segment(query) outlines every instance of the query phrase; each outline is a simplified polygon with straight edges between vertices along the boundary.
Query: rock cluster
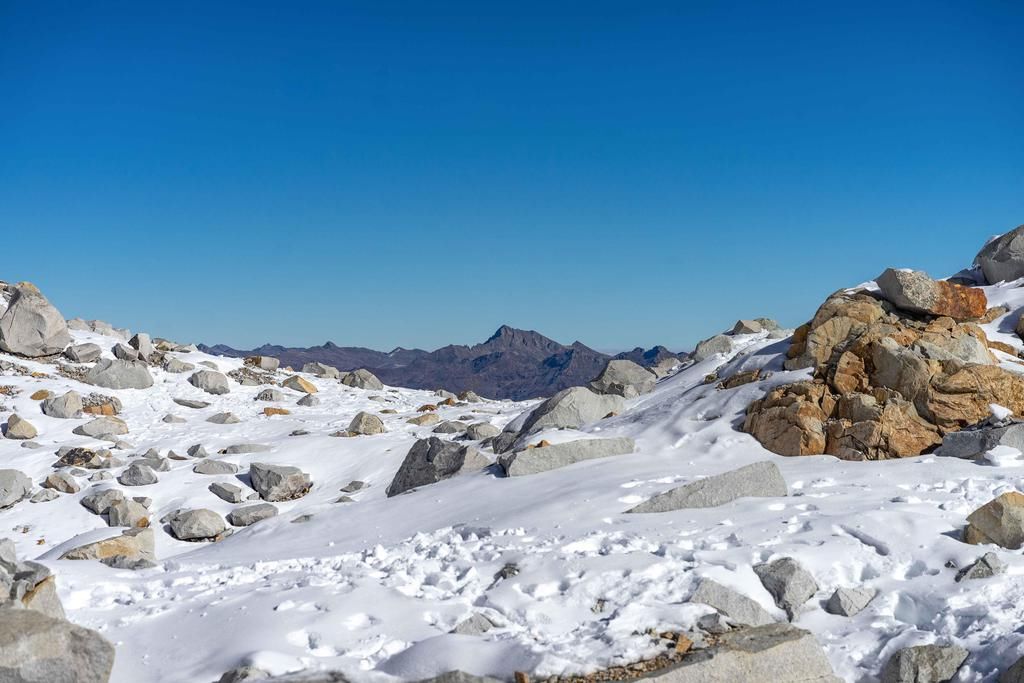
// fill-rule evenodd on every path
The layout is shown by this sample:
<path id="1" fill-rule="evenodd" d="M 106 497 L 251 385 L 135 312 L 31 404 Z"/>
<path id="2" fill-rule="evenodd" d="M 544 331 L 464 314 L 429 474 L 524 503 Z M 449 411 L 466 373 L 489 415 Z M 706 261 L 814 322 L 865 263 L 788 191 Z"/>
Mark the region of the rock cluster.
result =
<path id="1" fill-rule="evenodd" d="M 32 561 L 19 561 L 15 555 L 13 542 L 8 539 L 0 539 L 0 680 L 16 682 L 25 681 L 75 681 L 83 683 L 103 683 L 109 679 L 114 659 L 114 647 L 98 633 L 75 625 L 65 619 L 64 611 L 56 591 L 55 579 L 47 567 Z"/>
<path id="2" fill-rule="evenodd" d="M 1024 377 L 998 367 L 983 329 L 963 318 L 985 314 L 984 293 L 980 290 L 932 281 L 915 272 L 887 271 L 879 280 L 886 285 L 881 295 L 866 291 L 841 291 L 829 297 L 810 322 L 797 329 L 787 354 L 786 369 L 813 368 L 813 379 L 777 387 L 749 406 L 743 428 L 770 450 L 782 455 L 830 454 L 843 459 L 858 460 L 914 456 L 938 447 L 944 435 L 986 419 L 994 402 L 1024 415 Z"/>

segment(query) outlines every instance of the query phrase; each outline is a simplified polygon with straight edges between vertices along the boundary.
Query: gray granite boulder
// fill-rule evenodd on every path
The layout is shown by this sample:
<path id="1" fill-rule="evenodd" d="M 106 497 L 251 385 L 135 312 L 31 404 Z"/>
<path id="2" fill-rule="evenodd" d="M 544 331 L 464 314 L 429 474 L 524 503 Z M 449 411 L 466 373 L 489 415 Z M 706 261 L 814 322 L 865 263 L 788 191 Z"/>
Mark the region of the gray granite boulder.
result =
<path id="1" fill-rule="evenodd" d="M 381 419 L 375 415 L 364 411 L 361 411 L 354 416 L 347 429 L 348 432 L 359 435 L 372 435 L 384 433 L 386 430 Z"/>
<path id="2" fill-rule="evenodd" d="M 265 463 L 253 462 L 250 466 L 249 473 L 253 488 L 258 492 L 263 500 L 270 502 L 293 500 L 305 496 L 309 491 L 312 485 L 309 475 L 296 467 L 283 465 L 274 465 Z"/>
<path id="3" fill-rule="evenodd" d="M 32 489 L 32 481 L 23 473 L 17 470 L 11 469 L 0 469 L 0 509 L 8 508 L 29 496 Z"/>
<path id="4" fill-rule="evenodd" d="M 773 597 L 777 606 L 785 611 L 791 621 L 801 606 L 813 597 L 818 588 L 813 576 L 794 559 L 789 557 L 785 557 L 769 562 L 756 565 L 752 568 L 764 586 Z"/>
<path id="5" fill-rule="evenodd" d="M 931 644 L 904 648 L 893 654 L 886 664 L 881 675 L 881 683 L 938 683 L 952 680 L 968 655 L 967 649 L 954 645 L 943 645 Z"/>
<path id="6" fill-rule="evenodd" d="M 648 393 L 654 389 L 657 378 L 652 372 L 632 361 L 623 359 L 609 361 L 596 379 L 590 382 L 590 388 L 598 394 L 614 394 L 627 398 L 631 398 Z"/>
<path id="7" fill-rule="evenodd" d="M 340 381 L 347 386 L 363 389 L 372 390 L 382 390 L 384 386 L 382 382 L 372 373 L 365 369 L 358 369 L 346 374 Z"/>
<path id="8" fill-rule="evenodd" d="M 508 476 L 518 476 L 538 473 L 567 466 L 581 461 L 633 453 L 635 449 L 635 441 L 627 436 L 614 438 L 601 438 L 581 439 L 538 447 L 527 448 L 499 456 L 498 461 Z"/>
<path id="9" fill-rule="evenodd" d="M 207 393 L 217 395 L 229 393 L 230 389 L 226 375 L 217 371 L 209 370 L 202 370 L 195 373 L 188 378 L 189 383 Z"/>
<path id="10" fill-rule="evenodd" d="M 723 614 L 735 623 L 751 626 L 757 626 L 774 623 L 776 620 L 754 600 L 732 589 L 705 577 L 689 600 L 693 603 L 706 604 Z"/>
<path id="11" fill-rule="evenodd" d="M 761 461 L 725 473 L 704 478 L 659 494 L 627 511 L 631 513 L 656 513 L 682 509 L 714 507 L 720 506 L 742 497 L 783 497 L 788 495 L 787 486 L 777 466 L 769 461 Z"/>
<path id="12" fill-rule="evenodd" d="M 89 363 L 94 362 L 100 358 L 102 352 L 101 347 L 93 343 L 86 343 L 82 344 L 69 346 L 64 352 L 64 355 L 73 362 L 78 363 Z"/>
<path id="13" fill-rule="evenodd" d="M 15 286 L 7 307 L 0 317 L 0 351 L 28 357 L 38 357 L 60 353 L 72 342 L 65 319 L 60 313 L 32 283 L 22 282 Z"/>
<path id="14" fill-rule="evenodd" d="M 115 653 L 113 645 L 98 633 L 75 625 L 68 621 L 47 616 L 34 609 L 6 609 L 0 619 L 0 680 L 16 683 L 105 683 L 111 674 Z"/>
<path id="15" fill-rule="evenodd" d="M 436 437 L 419 440 L 413 445 L 386 491 L 389 498 L 414 488 L 435 483 L 466 471 L 479 470 L 490 465 L 490 461 L 471 446 L 463 445 Z"/>
<path id="16" fill-rule="evenodd" d="M 701 341 L 697 344 L 692 356 L 694 360 L 699 362 L 718 354 L 726 354 L 731 352 L 733 347 L 732 340 L 728 336 L 719 334 L 707 339 Z"/>
<path id="17" fill-rule="evenodd" d="M 975 262 L 981 269 L 986 281 L 990 284 L 995 284 L 1002 281 L 1012 281 L 1024 276 L 1024 224 L 1011 231 L 999 236 L 985 244 L 975 257 Z"/>
<path id="18" fill-rule="evenodd" d="M 40 405 L 41 411 L 47 416 L 64 419 L 80 418 L 83 413 L 83 403 L 81 395 L 74 391 L 69 391 L 61 396 L 56 396 L 43 400 Z"/>
<path id="19" fill-rule="evenodd" d="M 557 393 L 529 412 L 518 431 L 520 438 L 547 429 L 578 428 L 622 411 L 624 404 L 622 396 L 606 394 L 598 394 L 585 387 L 571 387 Z M 517 418 L 511 425 L 517 424 L 521 418 Z"/>
<path id="20" fill-rule="evenodd" d="M 835 590 L 828 600 L 825 606 L 825 611 L 831 614 L 852 617 L 863 610 L 878 593 L 875 589 L 863 587 L 856 587 L 848 588 L 840 587 Z"/>
<path id="21" fill-rule="evenodd" d="M 224 519 L 214 511 L 206 509 L 194 509 L 176 512 L 169 520 L 169 526 L 174 537 L 180 540 L 197 541 L 212 539 L 216 538 L 226 530 L 226 525 Z"/>
<path id="22" fill-rule="evenodd" d="M 86 384 L 112 389 L 145 389 L 153 386 L 153 379 L 148 367 L 145 363 L 137 361 L 128 361 L 113 359 L 101 359 L 96 364 L 86 375 L 83 379 Z"/>
<path id="23" fill-rule="evenodd" d="M 238 527 L 245 527 L 268 518 L 278 515 L 278 510 L 275 506 L 268 503 L 255 503 L 257 504 L 243 506 L 235 509 L 230 512 L 227 517 L 228 522 L 233 526 Z"/>

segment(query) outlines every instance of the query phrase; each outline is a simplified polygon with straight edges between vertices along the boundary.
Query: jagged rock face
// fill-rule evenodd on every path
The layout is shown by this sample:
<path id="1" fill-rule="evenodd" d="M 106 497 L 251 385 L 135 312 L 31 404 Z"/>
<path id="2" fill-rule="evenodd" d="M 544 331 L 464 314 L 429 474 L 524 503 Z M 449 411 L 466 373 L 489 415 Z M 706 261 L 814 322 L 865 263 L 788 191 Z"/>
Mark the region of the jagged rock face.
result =
<path id="1" fill-rule="evenodd" d="M 890 302 L 869 293 L 840 291 L 829 297 L 810 322 L 798 329 L 788 353 L 787 369 L 814 368 L 812 380 L 777 387 L 749 406 L 743 428 L 771 451 L 784 455 L 828 454 L 852 460 L 916 456 L 939 445 L 943 435 L 987 418 L 990 403 L 998 403 L 1017 413 L 1024 409 L 1024 378 L 999 368 L 983 329 L 971 322 L 957 322 L 950 316 L 934 317 L 900 309 L 902 301 Z"/>

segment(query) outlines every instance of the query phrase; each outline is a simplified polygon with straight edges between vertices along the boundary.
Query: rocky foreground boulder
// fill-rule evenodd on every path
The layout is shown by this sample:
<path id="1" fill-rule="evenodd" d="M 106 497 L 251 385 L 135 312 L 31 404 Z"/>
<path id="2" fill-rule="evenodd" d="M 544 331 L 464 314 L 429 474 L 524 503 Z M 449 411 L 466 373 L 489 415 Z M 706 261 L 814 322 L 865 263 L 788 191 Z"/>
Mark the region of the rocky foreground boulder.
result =
<path id="1" fill-rule="evenodd" d="M 984 330 L 976 323 L 937 313 L 955 313 L 958 317 L 984 314 L 984 292 L 950 284 L 920 281 L 919 274 L 888 270 L 878 279 L 888 283 L 882 292 L 841 290 L 828 298 L 810 322 L 797 329 L 787 354 L 786 369 L 813 368 L 812 379 L 774 388 L 749 406 L 743 428 L 774 453 L 785 455 L 829 454 L 847 460 L 870 460 L 919 455 L 940 445 L 944 435 L 988 419 L 993 402 L 1024 415 L 1024 377 L 999 368 Z M 919 312 L 929 306 L 932 313 Z"/>
<path id="2" fill-rule="evenodd" d="M 468 445 L 462 445 L 436 437 L 419 440 L 413 445 L 386 491 L 386 496 L 391 497 L 420 486 L 429 485 L 456 475 L 462 472 L 482 469 L 490 465 L 490 461 L 475 448 Z"/>
<path id="3" fill-rule="evenodd" d="M 115 652 L 113 645 L 98 633 L 75 625 L 64 618 L 64 611 L 56 591 L 55 579 L 44 565 L 30 561 L 18 561 L 14 551 L 14 544 L 8 539 L 0 539 L 0 588 L 4 593 L 0 598 L 0 681 L 15 683 L 102 683 L 108 680 L 113 666 Z"/>
<path id="4" fill-rule="evenodd" d="M 15 286 L 7 307 L 0 317 L 0 351 L 28 357 L 37 357 L 61 353 L 71 342 L 71 337 L 64 317 L 35 286 L 27 282 L 22 282 Z"/>

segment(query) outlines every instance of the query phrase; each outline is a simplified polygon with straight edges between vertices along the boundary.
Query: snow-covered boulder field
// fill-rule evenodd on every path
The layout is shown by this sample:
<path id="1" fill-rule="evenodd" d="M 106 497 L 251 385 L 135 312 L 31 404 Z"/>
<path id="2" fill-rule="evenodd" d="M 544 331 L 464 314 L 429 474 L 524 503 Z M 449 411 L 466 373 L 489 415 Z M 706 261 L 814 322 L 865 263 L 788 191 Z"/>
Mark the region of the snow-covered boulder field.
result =
<path id="1" fill-rule="evenodd" d="M 621 680 L 645 675 L 661 681 L 1024 681 L 1024 556 L 1024 421 L 1023 342 L 1024 280 L 985 282 L 990 273 L 1018 274 L 1016 241 L 1006 237 L 982 250 L 980 265 L 943 281 L 900 269 L 830 297 L 796 333 L 766 319 L 746 320 L 706 341 L 684 365 L 657 374 L 618 360 L 587 386 L 520 403 L 385 386 L 366 370 L 348 373 L 314 362 L 296 372 L 269 358 L 233 359 L 93 321 L 64 319 L 35 287 L 0 284 L 0 518 L 0 664 L 0 680 L 38 680 L 31 671 L 57 671 L 49 680 L 141 681 L 346 680 L 355 681 L 519 679 Z"/>

